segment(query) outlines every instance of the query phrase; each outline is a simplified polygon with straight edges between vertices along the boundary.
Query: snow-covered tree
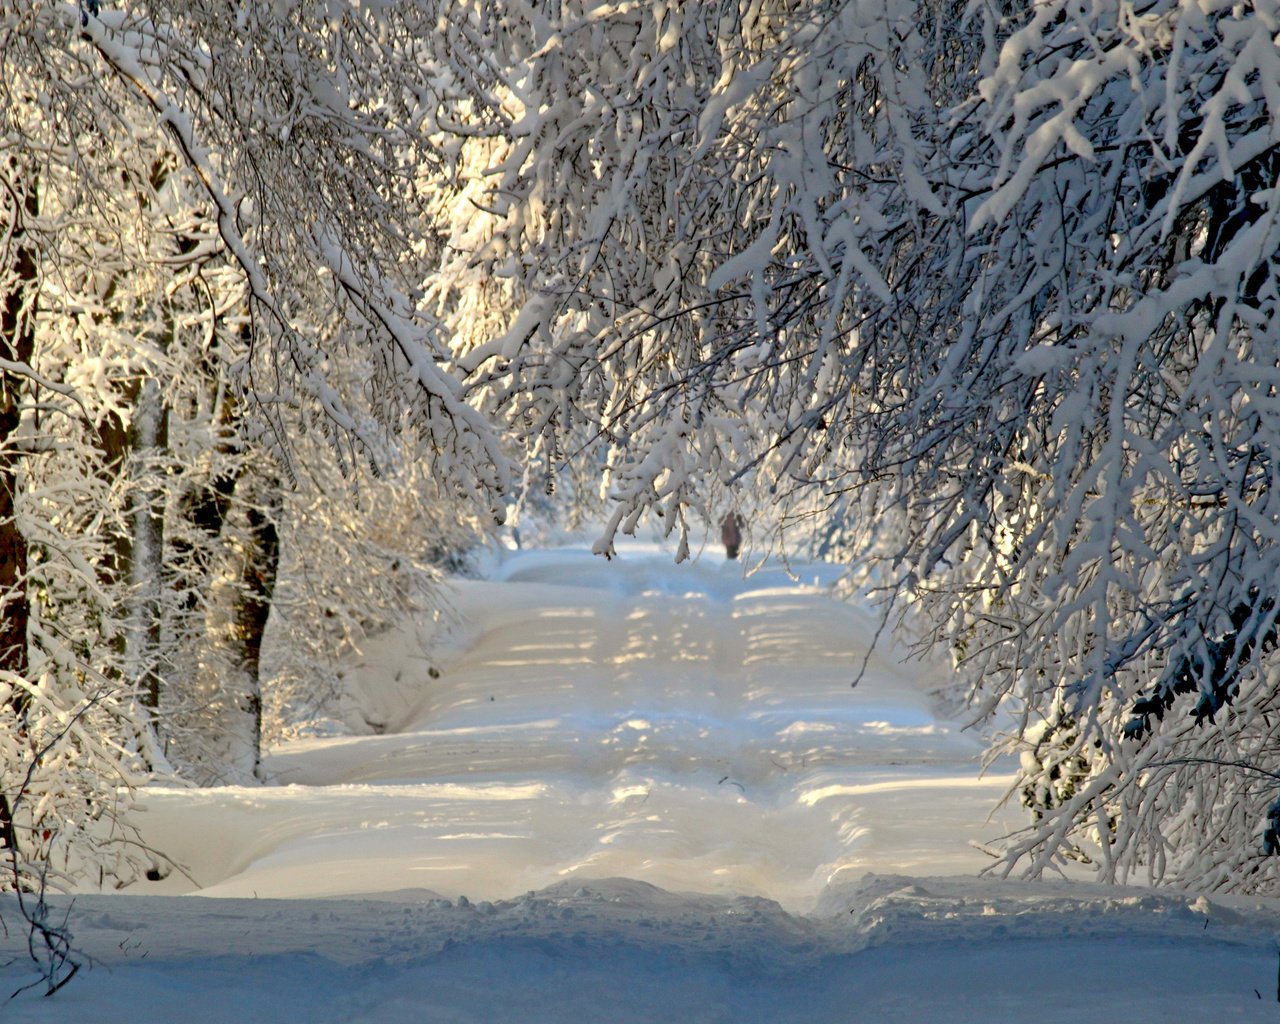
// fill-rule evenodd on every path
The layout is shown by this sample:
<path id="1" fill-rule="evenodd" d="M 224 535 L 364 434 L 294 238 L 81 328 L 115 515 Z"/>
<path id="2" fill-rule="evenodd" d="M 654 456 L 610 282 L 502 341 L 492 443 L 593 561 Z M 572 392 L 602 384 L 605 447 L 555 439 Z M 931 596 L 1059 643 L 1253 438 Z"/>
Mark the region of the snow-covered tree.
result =
<path id="1" fill-rule="evenodd" d="M 404 412 L 423 442 L 421 453 L 468 495 L 498 511 L 509 464 L 488 424 L 461 400 L 458 386 L 437 365 L 447 351 L 435 321 L 418 308 L 415 252 L 421 245 L 415 181 L 425 168 L 442 163 L 434 142 L 438 78 L 448 75 L 426 46 L 437 28 L 432 6 L 404 0 L 364 6 L 335 1 L 313 5 L 184 3 L 150 0 L 123 8 L 37 0 L 4 20 L 5 60 L 41 90 L 52 132 L 75 151 L 86 189 L 107 189 L 118 148 L 90 149 L 80 138 L 133 136 L 143 145 L 164 144 L 204 194 L 217 234 L 216 244 L 243 276 L 254 331 L 251 356 L 237 369 L 242 384 L 272 401 L 297 401 L 313 412 L 314 425 L 376 459 L 384 430 L 401 428 Z M 342 394 L 328 372 L 333 346 L 349 346 L 376 354 L 364 393 Z M 318 338 L 312 326 L 325 321 L 345 327 Z"/>
<path id="2" fill-rule="evenodd" d="M 1276 5 L 1048 1 L 1029 7 L 852 1 L 800 4 L 560 6 L 558 17 L 522 18 L 517 4 L 471 14 L 471 34 L 487 35 L 507 72 L 467 80 L 475 115 L 460 136 L 459 213 L 437 284 L 442 315 L 458 320 L 478 304 L 507 303 L 500 327 L 467 335 L 459 367 L 539 452 L 602 448 L 615 509 L 600 550 L 647 511 L 681 527 L 721 486 L 750 488 L 807 515 L 833 509 L 854 527 L 843 543 L 878 560 L 901 609 L 912 607 L 968 668 L 978 713 L 1012 715 L 1013 731 L 998 747 L 1026 750 L 1024 784 L 1039 818 L 1009 857 L 1038 872 L 1062 855 L 1089 856 L 1104 874 L 1230 887 L 1270 885 L 1276 868 L 1262 836 L 1277 795 L 1268 759 L 1275 688 L 1275 511 L 1271 486 L 1276 355 Z"/>
<path id="3" fill-rule="evenodd" d="M 38 0 L 0 7 L 0 126 L 4 398 L 0 416 L 0 593 L 4 594 L 6 704 L 0 831 L 16 872 L 45 870 L 55 845 L 114 821 L 131 782 L 149 770 L 191 767 L 206 754 L 186 726 L 209 727 L 220 706 L 247 742 L 233 760 L 251 773 L 260 723 L 260 649 L 278 565 L 274 516 L 294 467 L 288 433 L 309 428 L 329 439 L 326 457 L 380 468 L 391 457 L 420 456 L 448 495 L 500 513 L 507 460 L 490 429 L 436 364 L 443 350 L 435 321 L 414 305 L 423 235 L 416 211 L 417 174 L 436 161 L 430 139 L 435 68 L 420 43 L 433 21 L 418 3 L 319 6 L 146 3 L 123 7 Z M 220 699 L 179 686 L 178 662 L 209 652 L 209 636 L 219 635 L 227 672 L 211 680 Z M 356 356 L 368 371 L 357 380 L 334 371 Z M 236 673 L 246 680 L 238 693 L 223 685 Z"/>
<path id="4" fill-rule="evenodd" d="M 442 496 L 422 465 L 411 460 L 385 466 L 378 478 L 358 469 L 343 476 L 335 462 L 306 438 L 295 442 L 295 463 L 302 469 L 296 486 L 283 490 L 280 519 L 281 562 L 264 662 L 264 733 L 270 740 L 316 731 L 381 728 L 387 723 L 364 720 L 346 692 L 345 678 L 375 636 L 409 618 L 426 635 L 435 636 L 448 611 L 441 574 L 465 569 L 469 554 L 486 538 L 485 525 L 475 512 Z M 424 648 L 420 684 L 428 685 L 434 668 L 430 650 Z"/>
<path id="5" fill-rule="evenodd" d="M 970 629 L 988 691 L 1011 694 L 1034 720 L 1062 707 L 1075 722 L 1033 772 L 1086 761 L 1090 769 L 1012 853 L 1039 867 L 1077 841 L 1107 877 L 1171 878 L 1217 888 L 1272 886 L 1277 866 L 1262 837 L 1276 793 L 1270 751 L 1277 679 L 1274 661 L 1278 499 L 1272 483 L 1280 336 L 1276 334 L 1280 93 L 1276 5 L 1042 4 L 1014 24 L 987 16 L 991 41 L 973 102 L 961 115 L 976 161 L 956 185 L 968 196 L 968 244 L 986 251 L 970 261 L 973 337 L 946 371 L 921 383 L 944 392 L 962 387 L 989 424 L 988 448 L 966 445 L 972 483 L 954 525 L 968 530 L 965 576 L 985 584 L 979 602 L 945 598 L 955 632 Z M 936 422 L 943 451 L 959 431 Z"/>

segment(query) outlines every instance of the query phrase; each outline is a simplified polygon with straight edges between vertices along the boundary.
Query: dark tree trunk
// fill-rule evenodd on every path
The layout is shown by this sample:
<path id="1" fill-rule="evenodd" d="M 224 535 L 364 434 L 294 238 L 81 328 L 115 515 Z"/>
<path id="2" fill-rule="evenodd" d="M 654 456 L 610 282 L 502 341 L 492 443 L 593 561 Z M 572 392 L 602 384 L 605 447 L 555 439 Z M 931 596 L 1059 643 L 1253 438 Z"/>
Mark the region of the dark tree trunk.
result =
<path id="1" fill-rule="evenodd" d="M 27 643 L 29 608 L 26 586 L 28 558 L 27 544 L 18 527 L 14 506 L 20 480 L 21 454 L 16 447 L 27 380 L 22 374 L 6 369 L 0 371 L 0 669 L 25 679 L 29 668 Z M 27 187 L 20 204 L 10 208 L 8 231 L 12 265 L 0 269 L 7 284 L 0 300 L 0 357 L 10 362 L 30 365 L 34 352 L 38 267 L 34 248 L 27 243 L 25 221 L 39 214 L 34 175 L 20 176 L 15 185 Z M 11 794 L 0 792 L 0 841 L 9 852 L 17 849 L 17 839 L 12 814 Z M 30 701 L 26 691 L 19 689 L 8 700 L 20 724 Z"/>
<path id="2" fill-rule="evenodd" d="M 258 776 L 260 766 L 262 703 L 260 670 L 262 645 L 275 588 L 279 559 L 279 538 L 276 524 L 279 502 L 278 487 L 275 481 L 250 474 L 241 477 L 237 487 L 238 506 L 233 515 L 240 557 L 238 585 L 230 615 L 230 633 L 233 661 L 241 674 L 242 686 L 237 709 L 240 719 L 234 731 L 238 748 L 231 757 L 238 767 Z"/>

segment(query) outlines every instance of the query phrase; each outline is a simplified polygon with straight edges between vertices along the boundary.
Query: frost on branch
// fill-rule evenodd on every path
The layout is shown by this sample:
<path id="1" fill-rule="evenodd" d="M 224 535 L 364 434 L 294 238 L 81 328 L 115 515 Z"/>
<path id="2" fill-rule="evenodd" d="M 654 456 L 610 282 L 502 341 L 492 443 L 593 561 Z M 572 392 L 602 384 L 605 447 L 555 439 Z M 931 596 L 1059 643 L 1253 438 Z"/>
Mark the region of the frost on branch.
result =
<path id="1" fill-rule="evenodd" d="M 1048 764 L 1089 764 L 1088 773 L 1009 852 L 1037 871 L 1068 851 L 1091 858 L 1105 878 L 1140 878 L 1228 888 L 1272 886 L 1277 868 L 1261 842 L 1275 786 L 1266 774 L 1277 680 L 1274 659 L 1280 504 L 1274 487 L 1277 407 L 1277 143 L 1280 61 L 1274 4 L 1233 7 L 1166 2 L 1144 5 L 1043 3 L 1014 23 L 988 19 L 988 44 L 975 99 L 956 108 L 951 177 L 967 205 L 965 258 L 956 262 L 966 307 L 955 338 L 931 338 L 917 395 L 965 395 L 970 407 L 942 417 L 919 405 L 931 466 L 910 463 L 912 486 L 936 493 L 937 468 L 952 465 L 967 483 L 950 515 L 912 498 L 924 558 L 916 562 L 925 602 L 981 680 L 974 699 L 1018 710 L 1013 750 L 1060 707 L 1077 723 Z"/>
<path id="2" fill-rule="evenodd" d="M 121 113 L 144 140 L 165 139 L 212 206 L 218 244 L 244 276 L 254 328 L 251 356 L 241 369 L 241 383 L 260 398 L 266 416 L 282 401 L 310 408 L 314 425 L 376 463 L 388 435 L 410 422 L 422 438 L 422 454 L 468 496 L 501 514 L 509 462 L 488 422 L 469 407 L 441 364 L 449 354 L 438 325 L 418 301 L 423 268 L 418 257 L 432 233 L 419 216 L 418 176 L 441 172 L 443 158 L 432 139 L 441 100 L 437 83 L 449 77 L 429 48 L 437 22 L 431 7 L 405 0 L 376 4 L 249 4 L 233 7 L 154 0 L 100 13 L 81 27 L 76 7 L 53 0 L 37 0 L 30 16 L 19 22 L 11 44 L 46 83 L 67 120 L 94 124 Z M 363 393 L 339 388 L 333 363 L 354 345 L 378 355 Z"/>
<path id="3" fill-rule="evenodd" d="M 685 534 L 688 510 L 713 523 L 725 490 L 761 478 L 772 489 L 830 475 L 819 463 L 839 447 L 852 409 L 839 364 L 868 312 L 891 305 L 897 270 L 876 251 L 884 234 L 905 230 L 904 192 L 939 215 L 912 121 L 928 109 L 925 83 L 913 56 L 927 45 L 913 29 L 915 4 L 703 5 L 661 3 L 621 7 L 569 4 L 555 20 L 528 22 L 517 5 L 502 5 L 492 24 L 476 16 L 474 31 L 493 31 L 494 48 L 513 62 L 508 78 L 469 93 L 468 102 L 484 112 L 474 136 L 460 139 L 450 241 L 429 291 L 465 349 L 459 362 L 485 406 L 500 412 L 537 455 L 588 453 L 606 467 L 603 485 L 617 508 L 597 548 L 605 552 L 645 514 Z"/>

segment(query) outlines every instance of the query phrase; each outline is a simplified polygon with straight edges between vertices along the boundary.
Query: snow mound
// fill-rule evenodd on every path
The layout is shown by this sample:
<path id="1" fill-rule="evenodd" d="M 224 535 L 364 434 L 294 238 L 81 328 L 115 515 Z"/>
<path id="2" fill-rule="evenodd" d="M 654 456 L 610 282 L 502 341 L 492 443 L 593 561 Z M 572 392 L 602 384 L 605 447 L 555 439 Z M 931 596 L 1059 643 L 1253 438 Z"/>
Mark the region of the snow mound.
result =
<path id="1" fill-rule="evenodd" d="M 80 1024 L 241 1024 L 246 1019 L 313 1024 L 481 1024 L 579 1024 L 583 1021 L 838 1024 L 850 1021 L 985 1024 L 995 1020 L 1075 1023 L 1106 1007 L 1108 1018 L 1136 1021 L 1275 1020 L 1274 989 L 1278 907 L 1275 903 L 1157 894 L 1069 883 L 1042 885 L 975 879 L 875 875 L 828 889 L 814 915 L 792 915 L 769 899 L 674 892 L 631 879 L 573 879 L 507 901 L 448 900 L 426 890 L 387 900 L 265 900 L 90 896 L 78 898 L 73 918 L 78 944 L 93 957 L 93 965 L 51 1001 L 24 994 L 13 1007 L 24 1024 L 73 1020 Z M 24 937 L 13 929 L 0 940 L 0 980 L 14 988 L 24 979 Z M 0 912 L 15 921 L 11 897 Z"/>

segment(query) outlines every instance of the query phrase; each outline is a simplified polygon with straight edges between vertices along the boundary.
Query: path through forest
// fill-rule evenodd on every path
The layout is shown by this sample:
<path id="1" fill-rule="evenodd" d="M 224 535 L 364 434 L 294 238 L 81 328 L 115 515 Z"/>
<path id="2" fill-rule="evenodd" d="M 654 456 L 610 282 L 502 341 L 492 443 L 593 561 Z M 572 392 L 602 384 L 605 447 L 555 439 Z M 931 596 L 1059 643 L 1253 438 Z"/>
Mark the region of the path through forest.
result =
<path id="1" fill-rule="evenodd" d="M 867 871 L 943 874 L 977 871 L 987 858 L 970 844 L 1001 832 L 987 817 L 1010 781 L 998 773 L 979 779 L 979 741 L 935 716 L 927 690 L 942 678 L 883 639 L 856 688 L 850 686 L 876 634 L 873 613 L 829 597 L 830 568 L 800 568 L 795 579 L 776 566 L 746 576 L 741 565 L 712 557 L 677 567 L 667 553 L 633 548 L 611 563 L 574 550 L 513 555 L 488 580 L 457 583 L 462 649 L 436 679 L 407 632 L 375 641 L 352 674 L 364 713 L 381 734 L 300 741 L 277 749 L 265 762 L 274 786 L 148 792 L 148 837 L 186 868 L 154 888 L 165 893 L 199 888 L 208 895 L 300 897 L 426 889 L 451 897 L 502 899 L 569 878 L 627 877 L 675 890 L 765 895 L 798 912 L 809 909 L 829 882 L 854 880 Z"/>
<path id="2" fill-rule="evenodd" d="M 868 611 L 830 600 L 821 570 L 751 574 L 713 558 L 678 568 L 664 552 L 629 549 L 613 564 L 577 551 L 519 554 L 456 590 L 462 622 L 447 657 L 412 624 L 371 644 L 351 670 L 353 710 L 367 734 L 287 743 L 269 756 L 270 786 L 143 790 L 147 838 L 184 865 L 161 882 L 52 901 L 89 967 L 52 1000 L 30 991 L 10 1006 L 30 1024 L 239 1024 L 247 1019 L 314 1024 L 577 1024 L 586 1021 L 746 1024 L 1073 1022 L 1090 1019 L 1274 1021 L 1275 902 L 1064 882 L 976 878 L 987 858 L 971 845 L 1001 831 L 985 818 L 1009 779 L 977 776 L 978 741 L 935 714 L 927 692 L 941 677 L 883 644 L 856 689 L 849 686 L 876 627 Z M 0 932 L 0 984 L 12 991 L 33 980 L 24 931 Z M 0 920 L 18 921 L 12 898 L 0 897 Z M 191 892 L 223 899 L 133 895 Z"/>

